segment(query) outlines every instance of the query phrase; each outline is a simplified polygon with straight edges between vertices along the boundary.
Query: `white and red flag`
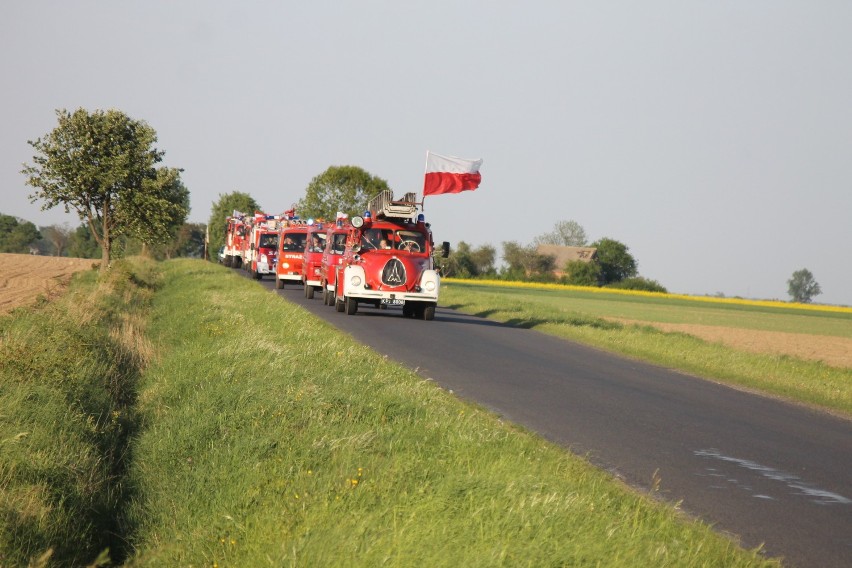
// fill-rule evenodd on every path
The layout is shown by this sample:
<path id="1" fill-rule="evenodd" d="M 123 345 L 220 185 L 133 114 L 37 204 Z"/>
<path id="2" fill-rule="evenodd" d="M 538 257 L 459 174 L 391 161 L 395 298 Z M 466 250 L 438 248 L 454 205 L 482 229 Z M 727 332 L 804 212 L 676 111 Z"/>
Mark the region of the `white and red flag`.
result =
<path id="1" fill-rule="evenodd" d="M 476 189 L 480 185 L 481 177 L 479 170 L 482 164 L 483 159 L 473 160 L 435 154 L 427 151 L 427 157 L 423 196 L 444 194 Z"/>

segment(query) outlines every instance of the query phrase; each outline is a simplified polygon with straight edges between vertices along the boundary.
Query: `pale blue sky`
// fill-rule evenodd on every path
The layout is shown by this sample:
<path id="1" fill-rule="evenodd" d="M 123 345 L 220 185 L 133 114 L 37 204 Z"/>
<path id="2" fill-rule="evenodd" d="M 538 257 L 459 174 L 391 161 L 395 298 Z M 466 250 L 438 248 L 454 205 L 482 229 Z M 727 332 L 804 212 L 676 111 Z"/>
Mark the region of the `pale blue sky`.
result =
<path id="1" fill-rule="evenodd" d="M 662 282 L 671 292 L 788 299 L 786 282 L 797 269 L 809 268 L 825 292 L 815 300 L 852 306 L 852 2 L 844 1 L 460 2 L 236 2 L 147 0 L 143 2 L 31 0 L 0 3 L 0 72 L 3 101 L 0 123 L 0 211 L 43 224 L 78 221 L 56 209 L 43 213 L 30 202 L 20 167 L 34 155 L 27 142 L 56 127 L 55 108 L 118 109 L 156 129 L 167 166 L 182 167 L 192 201 L 191 221 L 205 222 L 218 195 L 238 190 L 252 194 L 269 214 L 283 211 L 302 196 L 310 179 L 332 165 L 357 165 L 388 181 L 397 193 L 421 190 L 426 151 L 484 160 L 480 190 L 426 199 L 426 213 L 438 240 L 496 245 L 508 240 L 528 243 L 562 219 L 579 221 L 592 240 L 608 236 L 628 245 L 642 275 Z"/>

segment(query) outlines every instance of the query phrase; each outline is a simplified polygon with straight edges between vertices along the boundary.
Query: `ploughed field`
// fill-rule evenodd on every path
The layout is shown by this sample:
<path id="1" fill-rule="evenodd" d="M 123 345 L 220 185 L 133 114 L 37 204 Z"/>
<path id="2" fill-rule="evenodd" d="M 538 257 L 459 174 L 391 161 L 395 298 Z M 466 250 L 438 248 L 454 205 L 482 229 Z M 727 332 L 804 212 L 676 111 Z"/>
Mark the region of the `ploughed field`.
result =
<path id="1" fill-rule="evenodd" d="M 5 314 L 17 307 L 32 304 L 40 295 L 49 298 L 54 297 L 64 289 L 74 273 L 92 268 L 100 260 L 19 254 L 0 253 L 0 314 Z"/>

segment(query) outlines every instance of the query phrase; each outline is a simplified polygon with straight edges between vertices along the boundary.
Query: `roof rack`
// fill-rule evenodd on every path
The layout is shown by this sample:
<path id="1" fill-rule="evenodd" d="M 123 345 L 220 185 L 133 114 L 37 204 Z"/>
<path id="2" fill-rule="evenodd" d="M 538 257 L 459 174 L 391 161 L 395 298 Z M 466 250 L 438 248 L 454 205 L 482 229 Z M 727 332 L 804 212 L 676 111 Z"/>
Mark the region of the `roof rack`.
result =
<path id="1" fill-rule="evenodd" d="M 381 216 L 389 218 L 412 218 L 416 213 L 417 208 L 416 197 L 416 193 L 412 192 L 406 193 L 401 200 L 393 200 L 393 193 L 391 189 L 387 189 L 382 191 L 368 201 L 368 209 L 373 215 L 377 217 Z"/>

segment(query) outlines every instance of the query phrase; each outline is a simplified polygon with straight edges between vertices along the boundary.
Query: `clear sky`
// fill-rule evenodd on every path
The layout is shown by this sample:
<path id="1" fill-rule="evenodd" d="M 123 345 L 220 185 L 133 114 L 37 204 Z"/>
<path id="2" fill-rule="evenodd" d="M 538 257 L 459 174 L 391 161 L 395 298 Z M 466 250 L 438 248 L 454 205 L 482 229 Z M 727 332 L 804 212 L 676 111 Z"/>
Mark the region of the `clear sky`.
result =
<path id="1" fill-rule="evenodd" d="M 33 150 L 27 143 L 56 127 L 55 109 L 118 109 L 153 126 L 167 166 L 184 168 L 183 180 L 191 192 L 191 222 L 206 222 L 219 195 L 238 190 L 251 194 L 268 213 L 280 213 L 300 198 L 311 179 L 332 165 L 356 165 L 388 181 L 397 194 L 422 190 L 426 151 L 484 160 L 481 186 L 477 191 L 426 198 L 425 211 L 437 240 L 496 245 L 511 240 L 526 244 L 561 220 L 577 220 L 592 240 L 607 236 L 627 244 L 643 276 L 659 281 L 672 292 L 788 300 L 787 281 L 795 270 L 808 268 L 824 290 L 817 302 L 852 304 L 852 2 L 771 0 L 610 2 L 413 1 L 289 2 L 27 0 L 0 2 L 0 211 L 44 225 L 79 221 L 58 208 L 43 213 L 29 201 L 21 164 L 32 161 Z"/>

